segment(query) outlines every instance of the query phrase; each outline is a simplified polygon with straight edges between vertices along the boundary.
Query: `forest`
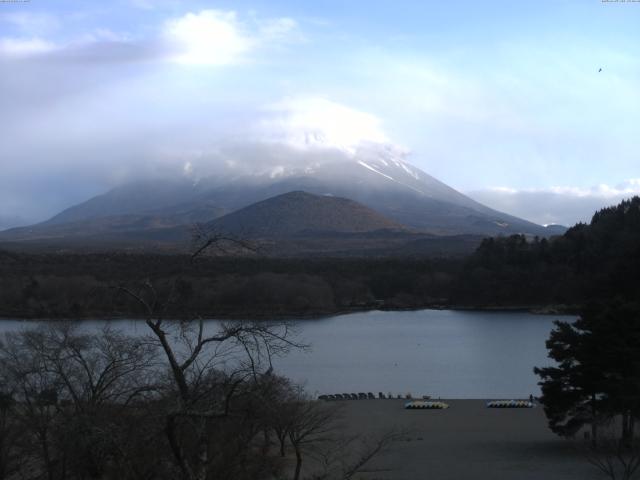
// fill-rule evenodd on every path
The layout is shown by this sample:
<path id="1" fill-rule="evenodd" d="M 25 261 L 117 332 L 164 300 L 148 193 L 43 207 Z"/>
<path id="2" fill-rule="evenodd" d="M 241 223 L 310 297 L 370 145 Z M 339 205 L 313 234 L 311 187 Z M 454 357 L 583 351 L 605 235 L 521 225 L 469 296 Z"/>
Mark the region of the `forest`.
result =
<path id="1" fill-rule="evenodd" d="M 120 293 L 119 287 L 151 283 L 162 297 L 172 297 L 166 312 L 167 317 L 182 318 L 193 316 L 228 318 L 261 318 L 317 316 L 368 309 L 465 308 L 509 308 L 542 311 L 576 311 L 589 299 L 637 296 L 640 292 L 640 197 L 635 197 L 616 206 L 597 211 L 589 224 L 577 224 L 561 236 L 548 239 L 518 235 L 485 239 L 474 253 L 465 258 L 438 257 L 324 258 L 273 258 L 252 254 L 217 256 L 203 256 L 114 253 L 79 254 L 69 253 L 30 253 L 0 250 L 0 316 L 11 318 L 75 318 L 144 317 L 138 305 Z"/>

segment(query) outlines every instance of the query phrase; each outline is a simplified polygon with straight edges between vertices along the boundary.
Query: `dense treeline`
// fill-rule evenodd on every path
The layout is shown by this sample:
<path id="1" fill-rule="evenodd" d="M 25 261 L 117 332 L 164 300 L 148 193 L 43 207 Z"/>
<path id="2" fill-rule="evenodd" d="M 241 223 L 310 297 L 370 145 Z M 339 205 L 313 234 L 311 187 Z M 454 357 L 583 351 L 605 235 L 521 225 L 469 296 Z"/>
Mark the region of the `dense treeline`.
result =
<path id="1" fill-rule="evenodd" d="M 455 261 L 422 259 L 418 260 L 387 259 L 371 260 L 349 259 L 327 259 L 213 258 L 203 257 L 194 262 L 187 256 L 157 255 L 107 254 L 76 255 L 72 254 L 40 254 L 0 253 L 0 317 L 66 317 L 141 316 L 142 312 L 134 302 L 117 292 L 117 286 L 147 279 L 166 296 L 171 290 L 177 298 L 168 308 L 167 316 L 178 318 L 193 312 L 208 316 L 233 317 L 267 317 L 275 315 L 315 315 L 385 306 L 389 308 L 415 308 L 428 304 L 444 304 L 460 263 Z"/>
<path id="2" fill-rule="evenodd" d="M 457 299 L 461 304 L 475 300 L 480 304 L 561 304 L 580 305 L 587 300 L 608 299 L 618 296 L 637 298 L 640 293 L 640 197 L 635 197 L 616 206 L 600 210 L 594 215 L 590 224 L 577 224 L 560 237 L 529 240 L 522 236 L 486 239 L 464 265 L 462 275 L 458 283 Z"/>
<path id="3" fill-rule="evenodd" d="M 597 211 L 590 224 L 578 224 L 561 236 L 549 239 L 529 238 L 520 235 L 485 239 L 474 254 L 465 259 L 441 258 L 342 258 L 292 259 L 251 256 L 235 257 L 204 257 L 193 263 L 187 255 L 124 254 L 36 254 L 0 252 L 0 317 L 67 317 L 140 316 L 141 312 L 132 300 L 116 293 L 115 287 L 133 281 L 148 280 L 167 295 L 170 290 L 176 299 L 167 311 L 167 316 L 182 317 L 194 310 L 205 316 L 232 317 L 254 317 L 318 315 L 374 308 L 398 309 L 447 306 L 480 308 L 484 307 L 541 308 L 557 305 L 575 309 L 589 299 L 640 295 L 640 198 L 636 197 L 617 206 Z"/>

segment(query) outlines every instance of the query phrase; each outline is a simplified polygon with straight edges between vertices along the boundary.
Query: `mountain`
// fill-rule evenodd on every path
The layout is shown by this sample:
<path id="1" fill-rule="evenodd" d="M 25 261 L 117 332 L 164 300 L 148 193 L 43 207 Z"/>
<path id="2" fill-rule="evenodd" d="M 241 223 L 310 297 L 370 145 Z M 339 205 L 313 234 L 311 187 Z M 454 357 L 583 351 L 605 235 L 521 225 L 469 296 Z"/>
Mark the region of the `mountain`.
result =
<path id="1" fill-rule="evenodd" d="M 547 233 L 548 234 L 544 236 L 550 236 L 563 235 L 568 229 L 567 227 L 562 225 L 556 224 L 547 224 L 549 225 L 544 225 L 544 227 Z"/>
<path id="2" fill-rule="evenodd" d="M 42 224 L 0 232 L 0 241 L 72 243 L 126 243 L 132 245 L 147 243 L 159 246 L 172 246 L 188 237 L 188 227 L 196 222 L 265 238 L 283 238 L 307 231 L 306 237 L 311 241 L 310 232 L 318 237 L 322 232 L 340 236 L 348 248 L 357 250 L 359 241 L 372 238 L 371 232 L 389 230 L 394 233 L 376 234 L 377 241 L 385 236 L 387 243 L 375 245 L 387 252 L 390 237 L 394 236 L 393 250 L 402 247 L 399 238 L 417 240 L 433 236 L 489 236 L 517 234 L 548 236 L 563 233 L 561 228 L 550 229 L 489 208 L 464 195 L 405 161 L 404 156 L 393 148 L 377 145 L 362 146 L 356 153 L 330 152 L 312 155 L 289 151 L 263 159 L 251 169 L 241 170 L 229 162 L 206 175 L 180 177 L 170 180 L 147 180 L 128 183 L 67 209 Z M 318 241 L 308 248 L 320 248 Z"/>
<path id="3" fill-rule="evenodd" d="M 123 214 L 184 215 L 202 209 L 203 205 L 212 207 L 196 217 L 201 221 L 207 221 L 271 197 L 293 191 L 304 191 L 318 195 L 328 194 L 356 201 L 405 226 L 440 235 L 472 234 L 489 235 L 521 233 L 544 236 L 550 234 L 544 227 L 489 208 L 460 193 L 407 162 L 393 148 L 372 147 L 359 150 L 352 158 L 332 155 L 321 158 L 301 156 L 298 162 L 279 166 L 277 158 L 251 173 L 236 171 L 230 167 L 196 180 L 185 177 L 170 181 L 139 181 L 122 186 L 66 210 L 44 223 L 55 224 Z"/>
<path id="4" fill-rule="evenodd" d="M 193 211 L 208 207 L 205 202 L 201 202 L 193 208 L 181 209 L 179 206 L 192 199 L 195 193 L 192 182 L 187 179 L 168 180 L 164 179 L 154 180 L 133 182 L 113 189 L 104 194 L 92 198 L 82 203 L 67 209 L 41 224 L 44 225 L 57 225 L 99 218 L 135 214 L 148 214 L 159 213 L 168 214 L 185 213 L 191 216 Z M 211 206 L 214 212 L 195 219 L 197 221 L 208 220 L 222 212 L 215 211 L 216 207 Z M 182 219 L 176 218 L 179 223 Z"/>
<path id="5" fill-rule="evenodd" d="M 261 201 L 212 221 L 206 226 L 212 230 L 252 238 L 285 238 L 293 236 L 311 236 L 319 234 L 356 233 L 371 232 L 383 230 L 402 231 L 406 230 L 403 226 L 356 202 L 348 199 L 330 196 L 319 196 L 300 191 L 294 191 Z"/>
<path id="6" fill-rule="evenodd" d="M 159 217 L 131 214 L 102 217 L 57 224 L 42 224 L 8 230 L 0 233 L 0 245 L 8 248 L 29 249 L 88 251 L 121 249 L 126 250 L 175 250 L 178 245 L 189 245 L 191 233 L 187 225 L 178 225 L 169 217 Z"/>
<path id="7" fill-rule="evenodd" d="M 0 231 L 28 224 L 28 222 L 21 218 L 16 216 L 8 216 L 0 215 Z"/>

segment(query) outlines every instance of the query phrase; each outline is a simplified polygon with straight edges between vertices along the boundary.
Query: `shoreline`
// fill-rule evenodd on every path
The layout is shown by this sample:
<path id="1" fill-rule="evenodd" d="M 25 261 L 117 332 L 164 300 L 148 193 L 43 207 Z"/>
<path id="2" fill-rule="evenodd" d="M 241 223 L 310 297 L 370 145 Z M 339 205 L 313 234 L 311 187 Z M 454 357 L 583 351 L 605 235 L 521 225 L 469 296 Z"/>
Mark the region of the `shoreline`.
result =
<path id="1" fill-rule="evenodd" d="M 462 305 L 433 304 L 416 307 L 402 307 L 378 305 L 370 305 L 366 307 L 314 312 L 297 312 L 285 313 L 279 312 L 267 314 L 247 313 L 242 312 L 236 313 L 227 312 L 214 314 L 201 315 L 200 317 L 207 320 L 249 320 L 263 321 L 270 320 L 281 321 L 312 320 L 358 313 L 363 313 L 379 311 L 384 312 L 397 312 L 435 310 L 490 312 L 515 312 L 530 313 L 536 315 L 576 315 L 581 307 L 577 305 L 531 305 L 527 306 L 519 305 L 506 306 L 502 305 L 476 305 L 472 306 Z M 147 316 L 139 316 L 134 314 L 98 315 L 75 317 L 57 317 L 29 315 L 24 313 L 0 313 L 0 322 L 7 320 L 40 321 L 84 321 L 107 320 L 145 320 Z M 185 320 L 185 317 L 168 317 L 164 319 L 170 321 Z"/>

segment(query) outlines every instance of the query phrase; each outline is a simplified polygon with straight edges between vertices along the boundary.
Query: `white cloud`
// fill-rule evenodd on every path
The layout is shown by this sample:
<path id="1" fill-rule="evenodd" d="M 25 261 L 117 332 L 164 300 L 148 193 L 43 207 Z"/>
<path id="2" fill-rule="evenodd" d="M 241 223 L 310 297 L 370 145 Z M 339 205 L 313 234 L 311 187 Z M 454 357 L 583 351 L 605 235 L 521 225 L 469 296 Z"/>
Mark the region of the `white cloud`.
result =
<path id="1" fill-rule="evenodd" d="M 538 189 L 522 189 L 520 190 L 507 187 L 494 187 L 487 189 L 497 193 L 513 195 L 524 193 L 549 193 L 568 196 L 579 197 L 584 197 L 615 198 L 640 194 L 640 178 L 632 178 L 624 181 L 614 186 L 609 185 L 604 183 L 589 187 L 559 186 L 553 186 L 548 188 Z"/>
<path id="2" fill-rule="evenodd" d="M 11 59 L 22 59 L 37 55 L 48 55 L 59 60 L 68 61 L 74 58 L 95 61 L 107 58 L 112 61 L 114 59 L 103 54 L 117 45 L 124 47 L 117 58 L 124 60 L 132 58 L 144 58 L 150 56 L 157 56 L 154 49 L 143 43 L 135 43 L 130 35 L 113 31 L 105 28 L 97 28 L 61 41 L 53 41 L 41 36 L 25 37 L 6 37 L 0 38 L 0 58 Z"/>
<path id="3" fill-rule="evenodd" d="M 51 52 L 58 48 L 55 44 L 42 39 L 40 38 L 35 37 L 31 38 L 0 38 L 0 55 L 12 58 L 17 58 L 24 57 Z"/>
<path id="4" fill-rule="evenodd" d="M 176 51 L 171 57 L 172 60 L 185 64 L 208 65 L 225 65 L 238 62 L 246 52 L 253 48 L 254 40 L 245 33 L 234 12 L 223 12 L 215 10 L 205 10 L 196 14 L 189 13 L 179 18 L 168 21 L 165 28 L 165 35 Z"/>
<path id="5" fill-rule="evenodd" d="M 60 20 L 55 16 L 47 13 L 19 12 L 0 14 L 0 21 L 8 24 L 19 30 L 21 34 L 29 36 L 38 36 L 50 34 L 60 28 Z"/>
<path id="6" fill-rule="evenodd" d="M 283 18 L 271 19 L 264 21 L 259 21 L 260 27 L 260 34 L 264 39 L 275 40 L 286 40 L 292 36 L 300 39 L 301 37 L 298 33 L 298 24 L 293 18 L 284 17 Z"/>
<path id="7" fill-rule="evenodd" d="M 116 32 L 106 28 L 97 28 L 79 37 L 74 43 L 77 44 L 85 44 L 105 42 L 121 43 L 132 42 L 133 40 L 132 36 L 126 33 Z"/>
<path id="8" fill-rule="evenodd" d="M 181 165 L 182 173 L 196 180 L 205 176 L 216 175 L 248 175 L 277 177 L 313 171 L 328 164 L 347 161 L 374 161 L 384 164 L 396 162 L 399 168 L 404 166 L 400 162 L 409 152 L 400 146 L 393 143 L 384 131 L 380 119 L 376 116 L 324 98 L 308 97 L 287 98 L 275 103 L 270 103 L 248 111 L 231 130 L 215 130 L 210 124 L 193 139 L 189 147 L 176 143 L 177 135 L 172 135 L 154 142 L 156 148 L 161 148 L 165 163 L 177 162 Z"/>
<path id="9" fill-rule="evenodd" d="M 172 52 L 169 57 L 173 61 L 189 65 L 208 65 L 217 66 L 233 64 L 247 60 L 247 53 L 263 47 L 270 43 L 281 42 L 291 37 L 299 37 L 297 22 L 290 18 L 260 19 L 253 17 L 250 22 L 242 22 L 235 11 L 203 10 L 197 13 L 188 13 L 184 16 L 167 21 L 164 30 L 164 36 Z"/>
<path id="10" fill-rule="evenodd" d="M 260 134 L 264 140 L 286 144 L 299 149 L 318 148 L 333 148 L 353 154 L 360 147 L 369 143 L 378 143 L 385 144 L 390 142 L 382 127 L 380 119 L 374 115 L 354 109 L 321 97 L 299 97 L 287 99 L 266 107 L 267 118 L 262 120 L 258 127 Z"/>
<path id="11" fill-rule="evenodd" d="M 12 12 L 8 13 L 0 14 L 0 23 L 8 26 L 12 33 L 0 38 L 0 56 L 12 58 L 20 58 L 38 54 L 48 53 L 59 48 L 54 42 L 45 38 L 60 29 L 60 21 L 56 16 L 44 13 L 22 12 Z"/>
<path id="12" fill-rule="evenodd" d="M 542 224 L 561 224 L 570 226 L 578 222 L 588 222 L 595 211 L 608 206 L 616 204 L 622 200 L 640 194 L 640 178 L 631 178 L 616 185 L 600 184 L 589 187 L 559 186 L 537 189 L 516 189 L 508 187 L 496 187 L 468 192 L 471 197 L 493 208 Z"/>
<path id="13" fill-rule="evenodd" d="M 36 54 L 54 53 L 55 59 L 65 62 L 72 61 L 90 63 L 102 62 L 167 61 L 184 65 L 222 66 L 246 62 L 253 59 L 250 54 L 293 41 L 299 41 L 303 39 L 296 21 L 288 17 L 276 18 L 261 18 L 251 15 L 242 20 L 236 12 L 208 9 L 161 21 L 156 26 L 146 31 L 144 36 L 102 27 L 95 27 L 61 37 L 53 34 L 60 30 L 56 25 L 57 19 L 49 16 L 27 15 L 0 16 L 0 24 L 5 23 L 13 27 L 13 31 L 0 38 L 0 57 L 11 59 L 27 57 Z"/>

